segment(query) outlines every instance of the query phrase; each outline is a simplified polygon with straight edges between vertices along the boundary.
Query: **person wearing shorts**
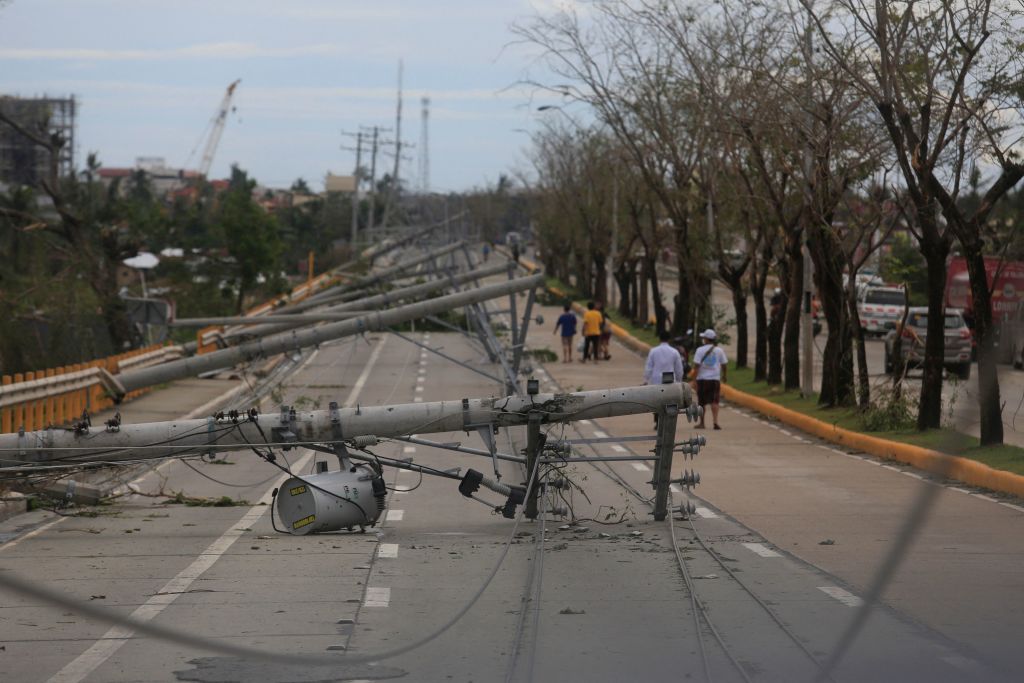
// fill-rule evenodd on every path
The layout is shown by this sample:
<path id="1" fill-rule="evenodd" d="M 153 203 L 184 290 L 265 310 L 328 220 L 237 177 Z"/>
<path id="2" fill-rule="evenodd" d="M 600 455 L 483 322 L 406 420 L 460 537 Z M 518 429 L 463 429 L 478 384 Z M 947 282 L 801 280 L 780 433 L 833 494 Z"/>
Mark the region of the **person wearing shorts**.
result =
<path id="1" fill-rule="evenodd" d="M 611 322 L 605 310 L 603 302 L 597 302 L 596 306 L 602 317 L 599 341 L 599 358 L 606 360 L 611 360 L 609 348 L 612 334 L 611 329 Z"/>
<path id="2" fill-rule="evenodd" d="M 602 316 L 600 312 L 596 310 L 595 303 L 592 301 L 587 304 L 587 310 L 583 316 L 583 326 L 584 344 L 583 357 L 580 361 L 585 363 L 591 356 L 596 364 L 599 360 L 599 343 L 601 331 Z"/>
<path id="3" fill-rule="evenodd" d="M 561 337 L 563 356 L 563 362 L 572 362 L 572 346 L 577 326 L 577 319 L 575 315 L 571 310 L 571 305 L 567 302 L 563 308 L 563 315 L 562 313 L 556 322 L 554 333 L 558 333 L 561 329 Z"/>
<path id="4" fill-rule="evenodd" d="M 713 427 L 716 431 L 721 429 L 718 421 L 721 383 L 726 380 L 727 362 L 726 354 L 717 344 L 717 335 L 713 330 L 708 329 L 700 334 L 703 345 L 698 348 L 694 354 L 693 361 L 696 371 L 697 397 L 700 407 L 710 406 L 713 418 Z M 702 413 L 697 428 L 701 429 L 705 428 L 705 419 Z"/>

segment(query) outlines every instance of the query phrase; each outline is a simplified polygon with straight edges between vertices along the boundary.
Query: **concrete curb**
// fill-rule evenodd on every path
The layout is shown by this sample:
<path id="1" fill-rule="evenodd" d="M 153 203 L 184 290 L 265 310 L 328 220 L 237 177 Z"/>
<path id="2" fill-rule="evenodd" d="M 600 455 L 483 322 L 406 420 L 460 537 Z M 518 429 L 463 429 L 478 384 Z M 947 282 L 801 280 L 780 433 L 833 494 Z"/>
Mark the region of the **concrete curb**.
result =
<path id="1" fill-rule="evenodd" d="M 841 428 L 723 384 L 722 395 L 727 400 L 771 417 L 824 440 L 853 448 L 884 459 L 903 463 L 940 476 L 958 480 L 971 485 L 1024 498 L 1024 476 L 994 468 L 974 460 L 912 445 L 896 442 Z M 629 348 L 640 353 L 648 353 L 650 345 L 632 336 L 628 331 L 612 323 L 612 333 L 618 340 Z M 566 293 L 555 287 L 548 287 L 549 292 L 557 296 L 567 297 Z M 574 310 L 583 310 L 580 305 L 573 301 Z"/>

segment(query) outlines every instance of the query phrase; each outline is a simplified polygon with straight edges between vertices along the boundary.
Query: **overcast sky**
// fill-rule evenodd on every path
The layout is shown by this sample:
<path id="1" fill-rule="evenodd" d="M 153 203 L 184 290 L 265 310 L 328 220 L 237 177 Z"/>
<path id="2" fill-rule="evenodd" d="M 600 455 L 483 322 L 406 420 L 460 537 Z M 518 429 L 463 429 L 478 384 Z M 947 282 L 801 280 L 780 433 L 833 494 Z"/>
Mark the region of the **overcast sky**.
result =
<path id="1" fill-rule="evenodd" d="M 80 105 L 76 147 L 80 166 L 86 152 L 97 151 L 104 166 L 130 166 L 138 156 L 164 157 L 172 168 L 185 165 L 231 81 L 242 78 L 210 176 L 223 177 L 234 162 L 268 186 L 287 186 L 299 176 L 319 190 L 325 172 L 352 173 L 355 153 L 339 149 L 354 142 L 340 133 L 364 125 L 394 126 L 398 59 L 405 61 L 403 139 L 419 146 L 421 96 L 432 99 L 430 131 L 431 189 L 459 190 L 494 182 L 500 173 L 526 168 L 527 135 L 515 129 L 531 130 L 540 125 L 536 108 L 553 100 L 516 85 L 531 65 L 526 49 L 509 45 L 511 22 L 562 4 L 564 0 L 13 0 L 0 0 L 0 93 L 19 95 L 77 96 Z M 403 162 L 402 175 L 418 186 L 418 149 L 409 149 L 412 160 Z M 198 166 L 201 147 L 188 166 Z"/>

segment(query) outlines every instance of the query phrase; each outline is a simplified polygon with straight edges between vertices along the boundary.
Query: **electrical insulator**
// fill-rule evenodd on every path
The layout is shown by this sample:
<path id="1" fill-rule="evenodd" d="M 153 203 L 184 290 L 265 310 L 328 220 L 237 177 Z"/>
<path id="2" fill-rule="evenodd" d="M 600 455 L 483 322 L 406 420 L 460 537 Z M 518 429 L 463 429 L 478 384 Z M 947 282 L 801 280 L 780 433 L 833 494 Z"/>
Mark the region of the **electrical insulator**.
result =
<path id="1" fill-rule="evenodd" d="M 571 456 L 572 450 L 572 445 L 566 441 L 555 441 L 546 443 L 543 447 L 543 451 L 551 454 L 555 457 L 567 457 Z"/>
<path id="2" fill-rule="evenodd" d="M 693 422 L 703 417 L 704 413 L 703 407 L 695 404 L 692 404 L 683 411 L 685 414 L 688 422 Z"/>
<path id="3" fill-rule="evenodd" d="M 375 446 L 379 444 L 379 439 L 373 435 L 364 435 L 360 436 L 357 436 L 352 439 L 352 446 L 359 449 Z"/>
<path id="4" fill-rule="evenodd" d="M 568 515 L 568 508 L 564 505 L 553 505 L 548 510 L 552 515 L 559 516 L 563 517 Z"/>
<path id="5" fill-rule="evenodd" d="M 696 508 L 694 504 L 690 501 L 685 502 L 680 504 L 676 510 L 679 514 L 684 515 L 690 515 L 695 514 Z"/>

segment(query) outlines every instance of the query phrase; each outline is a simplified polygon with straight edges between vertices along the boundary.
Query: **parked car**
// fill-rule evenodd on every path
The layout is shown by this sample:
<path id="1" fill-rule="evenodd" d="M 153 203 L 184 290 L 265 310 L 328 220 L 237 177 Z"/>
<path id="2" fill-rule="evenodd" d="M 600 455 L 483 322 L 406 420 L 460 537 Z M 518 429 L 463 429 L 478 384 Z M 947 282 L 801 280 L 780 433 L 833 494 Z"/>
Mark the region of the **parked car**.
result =
<path id="1" fill-rule="evenodd" d="M 868 285 L 861 288 L 858 298 L 858 312 L 862 329 L 869 335 L 884 336 L 894 323 L 898 323 L 902 318 L 903 312 L 906 305 L 906 291 L 901 287 Z"/>
<path id="2" fill-rule="evenodd" d="M 909 367 L 919 366 L 923 363 L 928 321 L 928 307 L 911 307 L 908 312 L 906 325 L 901 331 L 896 324 L 891 324 L 889 331 L 885 337 L 884 364 L 886 373 L 901 372 L 905 364 Z M 944 323 L 945 348 L 944 359 L 944 367 L 962 380 L 969 379 L 971 370 L 971 331 L 967 326 L 959 309 L 946 309 Z M 896 339 L 902 335 L 901 350 L 897 353 L 895 347 Z"/>

